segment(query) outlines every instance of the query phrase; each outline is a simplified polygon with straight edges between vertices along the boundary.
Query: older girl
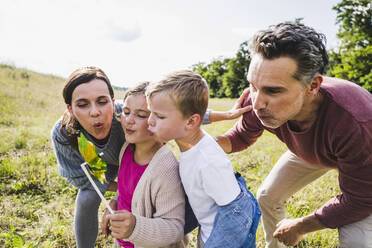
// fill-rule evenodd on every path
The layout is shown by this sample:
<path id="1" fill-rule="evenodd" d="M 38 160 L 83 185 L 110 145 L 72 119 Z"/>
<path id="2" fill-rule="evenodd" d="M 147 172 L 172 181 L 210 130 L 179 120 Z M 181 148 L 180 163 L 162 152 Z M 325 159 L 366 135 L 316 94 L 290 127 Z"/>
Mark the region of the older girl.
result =
<path id="1" fill-rule="evenodd" d="M 145 92 L 148 83 L 143 83 L 132 89 L 128 90 L 124 98 L 123 115 L 121 119 L 127 142 L 122 146 L 120 157 L 120 167 L 118 175 L 118 199 L 111 199 L 110 206 L 116 210 L 114 214 L 109 214 L 107 209 L 102 222 L 102 229 L 105 234 L 109 233 L 116 238 L 119 245 L 126 248 L 139 247 L 183 247 L 185 201 L 183 189 L 178 172 L 178 162 L 168 146 L 155 140 L 153 134 L 149 131 L 147 122 L 150 112 L 147 107 Z M 110 221 L 110 229 L 107 227 Z"/>

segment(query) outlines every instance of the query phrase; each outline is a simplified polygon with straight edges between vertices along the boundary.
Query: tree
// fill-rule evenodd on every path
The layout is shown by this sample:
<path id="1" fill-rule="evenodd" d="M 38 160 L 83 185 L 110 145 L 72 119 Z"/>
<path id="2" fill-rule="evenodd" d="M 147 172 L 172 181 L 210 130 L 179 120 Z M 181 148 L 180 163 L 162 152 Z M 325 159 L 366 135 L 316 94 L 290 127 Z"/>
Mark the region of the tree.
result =
<path id="1" fill-rule="evenodd" d="M 223 76 L 223 87 L 225 90 L 225 96 L 233 98 L 239 97 L 243 90 L 249 86 L 247 79 L 247 75 L 249 66 L 251 60 L 248 48 L 248 41 L 244 41 L 246 42 L 241 43 L 239 49 L 234 58 L 230 59 L 228 63 L 227 72 Z"/>
<path id="2" fill-rule="evenodd" d="M 330 52 L 330 75 L 350 80 L 360 85 L 372 93 L 372 8 L 370 0 L 343 0 L 333 8 L 337 13 L 336 23 L 340 24 L 339 30 L 337 35 L 341 42 L 340 47 Z"/>
<path id="3" fill-rule="evenodd" d="M 196 72 L 202 76 L 207 82 L 209 86 L 210 92 L 210 96 L 219 98 L 226 97 L 234 98 L 239 97 L 243 90 L 249 86 L 247 79 L 247 74 L 250 62 L 250 57 L 248 49 L 248 42 L 246 41 L 241 43 L 235 57 L 231 58 L 220 58 L 213 61 L 209 64 L 201 63 L 196 64 L 192 66 L 192 70 Z"/>
<path id="4" fill-rule="evenodd" d="M 220 58 L 213 61 L 209 64 L 201 63 L 196 64 L 192 66 L 192 70 L 196 72 L 202 76 L 207 82 L 209 86 L 210 94 L 211 97 L 218 97 L 216 98 L 226 97 L 223 87 L 222 88 L 223 82 L 223 75 L 226 73 L 227 69 L 228 63 L 230 59 L 226 58 Z"/>

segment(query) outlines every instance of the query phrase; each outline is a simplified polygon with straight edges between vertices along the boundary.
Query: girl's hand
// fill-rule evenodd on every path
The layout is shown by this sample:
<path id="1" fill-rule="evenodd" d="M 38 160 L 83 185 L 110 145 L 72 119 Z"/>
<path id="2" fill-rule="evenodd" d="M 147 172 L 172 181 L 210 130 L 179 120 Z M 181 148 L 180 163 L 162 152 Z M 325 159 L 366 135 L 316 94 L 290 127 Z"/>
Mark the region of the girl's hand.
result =
<path id="1" fill-rule="evenodd" d="M 129 237 L 132 233 L 134 229 L 136 223 L 136 219 L 134 215 L 130 212 L 126 210 L 120 210 L 114 212 L 116 213 L 107 215 L 107 219 L 109 219 L 111 224 L 110 228 L 112 237 L 119 239 L 125 239 Z"/>
<path id="2" fill-rule="evenodd" d="M 104 233 L 106 237 L 110 234 L 109 224 L 109 220 L 106 216 L 110 214 L 110 212 L 107 208 L 102 218 L 101 229 L 103 233 Z M 117 200 L 113 199 L 112 199 L 109 204 L 112 209 L 115 210 L 117 209 Z"/>

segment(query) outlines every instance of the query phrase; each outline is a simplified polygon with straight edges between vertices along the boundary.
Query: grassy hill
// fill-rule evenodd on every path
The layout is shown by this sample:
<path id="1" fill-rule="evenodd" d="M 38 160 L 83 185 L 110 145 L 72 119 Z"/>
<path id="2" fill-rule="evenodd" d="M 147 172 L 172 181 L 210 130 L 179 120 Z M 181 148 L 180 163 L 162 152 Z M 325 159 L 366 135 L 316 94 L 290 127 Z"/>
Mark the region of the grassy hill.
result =
<path id="1" fill-rule="evenodd" d="M 64 103 L 61 94 L 65 79 L 49 75 L 44 75 L 6 65 L 0 65 L 0 205 L 0 247 L 75 247 L 73 228 L 74 202 L 77 190 L 67 183 L 59 175 L 50 140 L 50 131 L 54 123 L 61 115 L 65 109 Z M 250 148 L 242 152 L 229 155 L 235 169 L 241 172 L 246 179 L 248 187 L 255 194 L 260 184 L 280 156 L 287 148 L 269 133 L 264 133 L 263 137 Z M 297 217 L 311 213 L 325 202 L 329 197 L 338 194 L 337 173 L 333 170 L 291 198 L 288 202 L 287 209 L 291 217 Z M 320 232 L 309 234 L 304 241 L 297 247 L 337 247 L 337 230 L 325 230 Z M 220 135 L 233 125 L 234 121 L 227 121 L 204 126 L 211 135 Z M 211 99 L 210 108 L 217 110 L 225 110 L 231 107 L 235 100 L 221 99 Z M 99 235 L 96 247 L 111 247 L 112 239 Z M 260 226 L 257 237 L 257 247 L 264 247 L 263 232 Z M 172 150 L 178 154 L 175 144 L 171 143 Z M 122 92 L 116 92 L 116 98 L 121 99 Z M 193 234 L 191 247 L 194 247 L 195 234 Z M 102 204 L 99 212 L 101 217 L 104 209 Z"/>

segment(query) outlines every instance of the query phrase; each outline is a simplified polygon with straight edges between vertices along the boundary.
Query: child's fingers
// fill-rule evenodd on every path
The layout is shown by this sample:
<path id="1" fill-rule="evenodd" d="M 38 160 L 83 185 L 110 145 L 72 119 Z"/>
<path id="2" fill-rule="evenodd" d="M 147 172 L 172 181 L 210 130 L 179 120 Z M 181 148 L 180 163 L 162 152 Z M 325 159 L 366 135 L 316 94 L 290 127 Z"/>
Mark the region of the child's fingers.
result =
<path id="1" fill-rule="evenodd" d="M 126 229 L 125 225 L 117 223 L 119 224 L 115 225 L 111 225 L 110 228 L 111 233 L 118 233 L 125 232 L 126 230 Z"/>
<path id="2" fill-rule="evenodd" d="M 118 232 L 115 232 L 111 230 L 111 236 L 114 238 L 118 239 L 122 239 L 122 234 Z"/>
<path id="3" fill-rule="evenodd" d="M 112 223 L 110 227 L 111 234 L 114 238 L 118 238 L 121 239 L 129 237 L 132 232 L 132 228 L 130 223 L 128 222 L 130 221 L 114 221 L 117 223 L 111 222 Z"/>
<path id="4" fill-rule="evenodd" d="M 121 239 L 129 237 L 132 233 L 135 225 L 136 220 L 134 216 L 128 211 L 124 210 L 119 210 L 121 211 L 115 211 L 115 213 L 113 214 L 108 215 L 108 219 L 110 220 L 110 226 L 111 234 L 113 237 Z"/>
<path id="5" fill-rule="evenodd" d="M 237 103 L 239 107 L 242 107 L 243 104 L 249 95 L 250 93 L 250 89 L 248 88 L 246 89 L 245 89 L 237 101 Z"/>
<path id="6" fill-rule="evenodd" d="M 106 217 L 110 219 L 108 220 L 115 221 L 121 221 L 126 219 L 130 217 L 131 213 L 129 211 L 125 210 L 117 210 L 119 211 L 114 211 L 114 214 L 110 214 Z"/>
<path id="7" fill-rule="evenodd" d="M 108 227 L 109 223 L 109 219 L 107 218 L 107 214 L 105 213 L 102 219 L 101 228 L 102 232 L 107 236 L 109 233 L 109 229 Z"/>
<path id="8" fill-rule="evenodd" d="M 246 106 L 240 109 L 241 114 L 242 114 L 251 110 L 253 108 L 251 107 L 253 106 L 249 105 L 247 106 Z"/>

